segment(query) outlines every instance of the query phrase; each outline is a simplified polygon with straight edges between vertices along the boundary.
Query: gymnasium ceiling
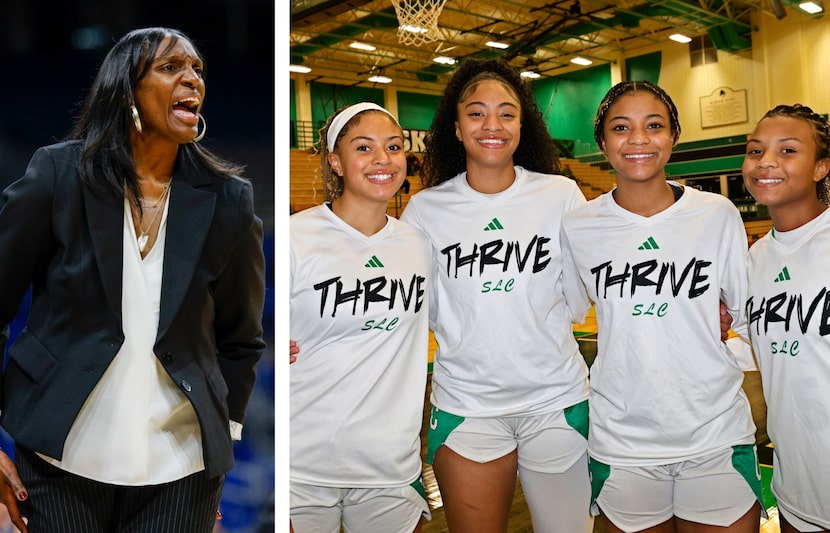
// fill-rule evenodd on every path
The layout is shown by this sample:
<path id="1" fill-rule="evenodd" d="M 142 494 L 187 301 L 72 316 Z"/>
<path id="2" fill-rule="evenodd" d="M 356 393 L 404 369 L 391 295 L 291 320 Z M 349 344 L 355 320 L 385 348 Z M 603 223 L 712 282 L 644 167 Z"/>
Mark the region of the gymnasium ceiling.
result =
<path id="1" fill-rule="evenodd" d="M 390 85 L 399 90 L 439 94 L 454 67 L 433 62 L 437 56 L 451 57 L 457 61 L 473 57 L 504 57 L 519 69 L 536 71 L 543 76 L 555 76 L 577 68 L 569 61 L 576 56 L 591 60 L 594 66 L 615 61 L 624 54 L 628 56 L 667 41 L 669 34 L 680 33 L 693 37 L 708 36 L 715 48 L 730 52 L 746 51 L 751 45 L 751 15 L 759 11 L 771 16 L 784 14 L 794 0 L 448 0 L 439 14 L 435 41 L 402 45 L 398 35 L 399 22 L 391 0 L 291 0 L 290 52 L 291 63 L 311 67 L 311 72 L 303 75 L 307 81 L 350 86 L 385 87 L 367 80 L 371 75 L 382 75 L 393 79 Z M 348 46 L 355 41 L 376 46 L 374 51 L 357 50 Z M 491 39 L 508 44 L 508 48 L 499 51 L 484 44 Z"/>

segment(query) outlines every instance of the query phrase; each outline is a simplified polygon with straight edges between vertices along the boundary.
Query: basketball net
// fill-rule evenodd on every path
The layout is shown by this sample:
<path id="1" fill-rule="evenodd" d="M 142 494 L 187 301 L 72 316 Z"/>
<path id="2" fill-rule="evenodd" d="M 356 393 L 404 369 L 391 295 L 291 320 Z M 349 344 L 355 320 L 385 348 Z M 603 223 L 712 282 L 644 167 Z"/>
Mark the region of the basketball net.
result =
<path id="1" fill-rule="evenodd" d="M 394 7 L 399 24 L 397 32 L 400 44 L 419 46 L 420 44 L 434 41 L 439 38 L 438 18 L 447 0 L 391 0 Z"/>

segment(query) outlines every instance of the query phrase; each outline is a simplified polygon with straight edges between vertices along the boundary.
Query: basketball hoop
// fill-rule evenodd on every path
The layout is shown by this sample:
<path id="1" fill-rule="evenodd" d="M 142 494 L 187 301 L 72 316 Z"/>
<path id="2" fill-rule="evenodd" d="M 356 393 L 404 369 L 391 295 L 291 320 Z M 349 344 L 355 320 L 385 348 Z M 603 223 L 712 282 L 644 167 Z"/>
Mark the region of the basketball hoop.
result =
<path id="1" fill-rule="evenodd" d="M 394 7 L 399 24 L 397 32 L 400 44 L 419 46 L 420 44 L 434 41 L 439 38 L 438 18 L 447 0 L 391 0 Z"/>

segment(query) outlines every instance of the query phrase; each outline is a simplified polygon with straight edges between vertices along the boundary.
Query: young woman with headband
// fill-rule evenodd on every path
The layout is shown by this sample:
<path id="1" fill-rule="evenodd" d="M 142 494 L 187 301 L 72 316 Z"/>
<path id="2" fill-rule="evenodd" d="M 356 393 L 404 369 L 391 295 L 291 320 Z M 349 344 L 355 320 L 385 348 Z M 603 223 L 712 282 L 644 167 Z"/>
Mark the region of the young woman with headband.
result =
<path id="1" fill-rule="evenodd" d="M 387 206 L 407 175 L 403 133 L 396 119 L 382 106 L 363 102 L 336 111 L 321 132 L 321 170 L 327 202 L 290 216 L 290 472 L 290 513 L 293 530 L 337 533 L 341 530 L 361 532 L 419 532 L 422 517 L 430 514 L 421 480 L 420 437 L 428 359 L 429 251 L 426 239 L 413 227 L 387 215 Z"/>

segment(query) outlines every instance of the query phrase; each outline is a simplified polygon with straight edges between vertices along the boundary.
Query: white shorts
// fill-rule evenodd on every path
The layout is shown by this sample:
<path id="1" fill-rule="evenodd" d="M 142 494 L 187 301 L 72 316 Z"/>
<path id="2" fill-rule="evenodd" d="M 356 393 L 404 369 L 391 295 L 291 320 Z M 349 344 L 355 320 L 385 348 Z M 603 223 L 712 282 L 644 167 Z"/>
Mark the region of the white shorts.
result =
<path id="1" fill-rule="evenodd" d="M 796 528 L 800 533 L 808 533 L 821 532 L 825 531 L 825 528 L 815 524 L 806 521 L 800 518 L 787 509 L 778 502 L 778 506 L 779 514 L 783 516 L 789 524 Z"/>
<path id="2" fill-rule="evenodd" d="M 432 464 L 436 452 L 443 444 L 468 460 L 484 463 L 503 457 L 518 448 L 518 463 L 524 468 L 543 473 L 563 473 L 579 460 L 587 450 L 588 404 L 586 400 L 566 409 L 533 416 L 521 416 L 494 418 L 471 418 L 458 416 L 432 407 L 428 437 L 427 463 Z"/>
<path id="3" fill-rule="evenodd" d="M 322 533 L 340 533 L 342 524 L 343 531 L 347 533 L 362 533 L 371 531 L 408 532 L 413 531 L 421 518 L 432 519 L 421 479 L 408 486 L 393 488 L 339 488 L 308 485 L 290 482 L 290 517 L 295 533 L 310 531 Z"/>
<path id="4" fill-rule="evenodd" d="M 600 511 L 617 527 L 625 531 L 637 531 L 656 526 L 674 517 L 698 523 L 723 527 L 733 524 L 757 503 L 762 502 L 760 476 L 755 445 L 742 445 L 678 463 L 659 466 L 610 466 L 592 459 L 589 466 L 592 479 L 592 514 L 598 515 Z M 766 514 L 761 503 L 762 514 Z"/>

